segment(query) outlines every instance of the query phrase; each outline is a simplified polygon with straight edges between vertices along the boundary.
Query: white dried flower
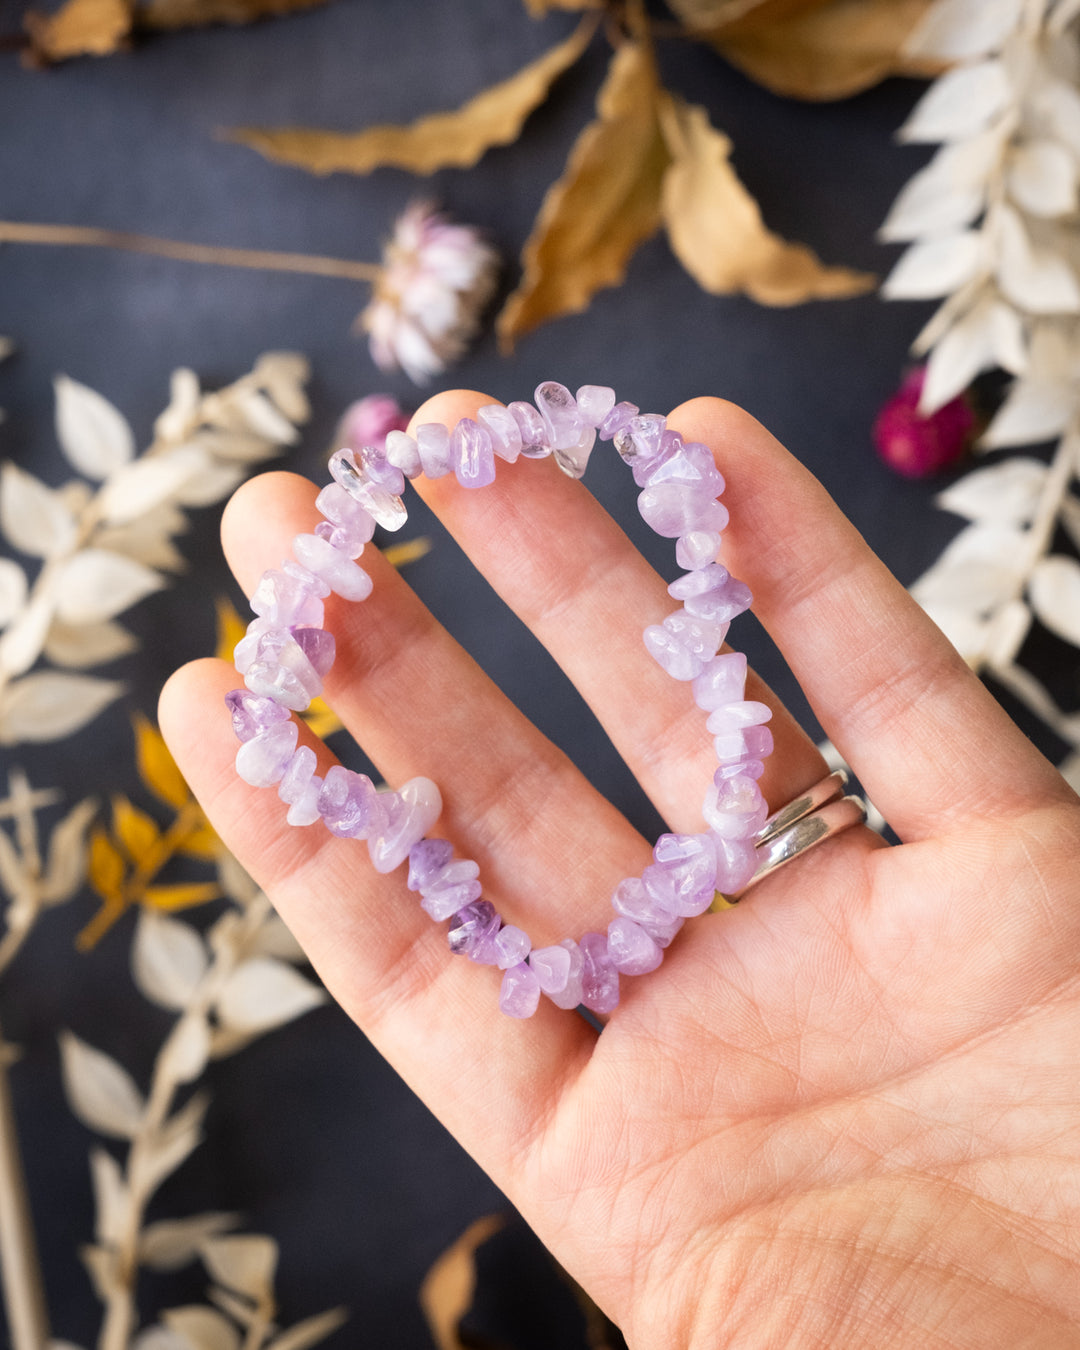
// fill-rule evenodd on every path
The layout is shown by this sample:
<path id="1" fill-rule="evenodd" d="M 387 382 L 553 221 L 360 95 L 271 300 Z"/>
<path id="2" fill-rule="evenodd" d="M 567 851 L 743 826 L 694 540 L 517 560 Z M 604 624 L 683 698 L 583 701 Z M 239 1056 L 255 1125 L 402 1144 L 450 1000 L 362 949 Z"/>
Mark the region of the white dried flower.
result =
<path id="1" fill-rule="evenodd" d="M 453 223 L 426 202 L 413 202 L 400 217 L 383 254 L 383 268 L 376 282 L 373 298 L 357 321 L 370 336 L 370 353 L 381 370 L 403 370 L 416 383 L 424 383 L 460 357 L 478 329 L 480 317 L 495 289 L 499 267 L 499 256 L 474 227 Z"/>

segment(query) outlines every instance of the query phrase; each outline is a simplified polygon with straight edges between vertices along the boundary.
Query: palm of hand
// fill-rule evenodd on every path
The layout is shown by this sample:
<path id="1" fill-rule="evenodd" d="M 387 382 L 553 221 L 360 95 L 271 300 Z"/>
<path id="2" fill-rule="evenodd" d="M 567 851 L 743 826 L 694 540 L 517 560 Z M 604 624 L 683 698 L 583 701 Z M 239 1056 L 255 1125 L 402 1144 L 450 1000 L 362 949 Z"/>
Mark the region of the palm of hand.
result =
<path id="1" fill-rule="evenodd" d="M 268 890 L 337 998 L 507 1193 L 563 1263 L 644 1350 L 696 1347 L 1059 1345 L 1080 1323 L 1080 1134 L 1074 1066 L 1080 1019 L 1074 956 L 1080 937 L 1080 807 L 1059 776 L 1033 752 L 819 489 L 750 418 L 710 399 L 678 409 L 679 427 L 740 466 L 726 497 L 734 512 L 724 559 L 752 584 L 762 614 L 828 730 L 906 843 L 890 850 L 866 830 L 851 831 L 762 883 L 739 908 L 689 924 L 656 972 L 632 986 L 601 1036 L 547 1005 L 526 1025 L 497 1018 L 480 970 L 447 958 L 440 933 L 401 904 L 394 879 L 357 875 L 348 841 L 281 827 L 279 802 L 235 782 L 225 719 L 208 735 L 206 706 L 236 678 L 209 663 L 180 672 L 164 696 L 161 719 L 178 759 L 226 841 Z M 375 597 L 333 619 L 340 657 L 327 693 L 391 782 L 427 771 L 444 787 L 443 829 L 481 866 L 487 894 L 539 944 L 603 925 L 611 886 L 648 859 L 643 841 L 487 682 L 377 558 Z M 641 674 L 637 630 L 670 608 L 662 586 L 586 493 L 557 474 L 534 474 L 511 492 L 457 493 L 443 482 L 424 489 L 478 564 L 564 665 L 673 829 L 700 829 L 697 803 L 711 770 L 697 715 L 656 669 Z M 231 507 L 225 537 L 237 575 L 249 587 L 311 520 L 311 490 L 271 475 Z M 776 807 L 822 775 L 820 757 L 783 710 L 776 709 L 776 748 L 762 784 Z M 464 394 L 435 401 L 418 418 L 451 421 L 487 400 Z M 586 560 L 553 557 L 549 542 L 555 527 L 594 541 Z M 401 720 L 401 689 L 416 686 L 431 695 Z"/>

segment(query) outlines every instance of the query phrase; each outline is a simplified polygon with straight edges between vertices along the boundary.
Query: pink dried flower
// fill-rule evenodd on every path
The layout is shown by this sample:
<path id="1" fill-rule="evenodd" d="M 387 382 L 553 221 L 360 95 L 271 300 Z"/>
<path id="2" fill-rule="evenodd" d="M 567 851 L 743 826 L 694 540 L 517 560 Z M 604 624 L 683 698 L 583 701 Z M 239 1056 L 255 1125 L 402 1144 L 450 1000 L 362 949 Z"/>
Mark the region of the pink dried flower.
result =
<path id="1" fill-rule="evenodd" d="M 410 417 L 392 396 L 385 394 L 375 394 L 361 399 L 351 404 L 345 411 L 336 430 L 334 448 L 370 446 L 380 450 L 384 449 L 387 434 L 392 430 L 406 430 Z"/>
<path id="2" fill-rule="evenodd" d="M 499 265 L 498 255 L 474 227 L 451 223 L 427 202 L 414 202 L 397 221 L 393 237 L 384 249 L 383 266 L 371 302 L 357 320 L 370 337 L 370 351 L 375 362 L 382 370 L 402 369 L 415 383 L 424 383 L 462 355 L 478 328 L 480 317 L 495 289 Z"/>
<path id="3" fill-rule="evenodd" d="M 977 421 L 973 408 L 964 394 L 953 399 L 928 416 L 919 414 L 918 406 L 926 374 L 925 365 L 913 369 L 905 378 L 900 388 L 881 408 L 873 426 L 873 438 L 880 457 L 892 468 L 904 476 L 912 478 L 924 477 L 951 466 L 961 458 L 973 440 Z"/>

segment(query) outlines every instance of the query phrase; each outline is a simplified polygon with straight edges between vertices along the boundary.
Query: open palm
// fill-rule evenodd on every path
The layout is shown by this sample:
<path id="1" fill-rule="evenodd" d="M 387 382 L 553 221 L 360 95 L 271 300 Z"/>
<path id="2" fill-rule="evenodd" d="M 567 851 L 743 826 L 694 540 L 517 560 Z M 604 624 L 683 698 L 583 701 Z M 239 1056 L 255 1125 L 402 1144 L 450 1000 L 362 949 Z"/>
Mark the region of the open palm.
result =
<path id="1" fill-rule="evenodd" d="M 1058 1347 L 1080 1343 L 1080 801 L 1017 731 L 810 476 L 747 414 L 714 399 L 686 403 L 668 419 L 684 436 L 710 444 L 728 481 L 724 561 L 755 590 L 756 607 L 832 737 L 904 842 L 891 850 L 867 829 L 852 830 L 761 883 L 739 908 L 688 923 L 654 974 L 629 982 L 603 1033 L 547 1003 L 525 1024 L 498 1015 L 494 974 L 452 957 L 398 874 L 376 876 L 356 843 L 285 825 L 282 803 L 235 778 L 235 744 L 221 697 L 237 676 L 221 663 L 200 662 L 177 673 L 163 695 L 161 721 L 180 764 L 224 839 L 268 892 L 337 999 L 519 1208 L 553 1252 L 643 1350 L 683 1347 Z M 649 845 L 488 681 L 381 558 L 364 556 L 376 590 L 363 606 L 327 605 L 339 652 L 326 695 L 391 784 L 422 773 L 440 783 L 445 804 L 438 830 L 479 863 L 486 896 L 540 945 L 606 925 L 613 887 L 649 862 Z M 584 488 L 545 464 L 520 464 L 484 492 L 463 492 L 452 479 L 421 484 L 423 493 L 481 570 L 566 669 L 673 830 L 701 830 L 700 804 L 714 764 L 699 710 L 644 654 L 639 633 L 672 608 L 664 586 Z M 317 517 L 311 484 L 277 473 L 242 488 L 226 513 L 225 549 L 248 590 Z M 761 784 L 775 809 L 825 773 L 816 749 L 762 687 L 777 743 Z M 453 422 L 491 400 L 464 391 L 429 401 L 416 420 Z"/>

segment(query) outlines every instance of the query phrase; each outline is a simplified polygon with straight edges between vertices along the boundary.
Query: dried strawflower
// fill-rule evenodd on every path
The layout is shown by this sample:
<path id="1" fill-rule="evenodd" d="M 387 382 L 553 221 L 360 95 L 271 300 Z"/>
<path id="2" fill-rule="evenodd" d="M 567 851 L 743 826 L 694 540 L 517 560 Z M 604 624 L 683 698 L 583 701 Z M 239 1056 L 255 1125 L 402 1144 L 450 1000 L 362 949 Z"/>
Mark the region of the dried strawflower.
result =
<path id="1" fill-rule="evenodd" d="M 966 396 L 958 396 L 927 416 L 918 410 L 926 375 L 926 366 L 919 366 L 909 373 L 898 390 L 881 408 L 873 427 L 873 440 L 882 460 L 902 475 L 912 478 L 926 477 L 956 464 L 971 444 L 976 428 L 976 416 Z"/>
<path id="2" fill-rule="evenodd" d="M 402 369 L 415 383 L 424 383 L 461 356 L 478 329 L 480 317 L 495 290 L 499 266 L 499 256 L 474 227 L 452 223 L 428 202 L 413 202 L 400 217 L 383 253 L 383 268 L 375 284 L 373 298 L 357 322 L 370 336 L 371 356 L 382 370 Z"/>
<path id="3" fill-rule="evenodd" d="M 369 446 L 384 450 L 387 433 L 393 430 L 405 431 L 411 417 L 392 396 L 385 394 L 375 394 L 357 400 L 346 409 L 335 432 L 333 448 Z"/>

